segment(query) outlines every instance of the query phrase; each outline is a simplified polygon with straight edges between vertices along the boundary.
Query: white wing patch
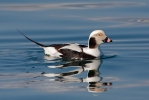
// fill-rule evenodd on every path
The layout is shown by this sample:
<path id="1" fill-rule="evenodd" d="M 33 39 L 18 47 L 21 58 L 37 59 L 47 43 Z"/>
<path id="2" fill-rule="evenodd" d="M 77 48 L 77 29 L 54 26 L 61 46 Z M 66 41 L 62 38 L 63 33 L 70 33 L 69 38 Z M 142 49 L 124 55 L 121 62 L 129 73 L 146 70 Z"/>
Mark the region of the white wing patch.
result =
<path id="1" fill-rule="evenodd" d="M 59 49 L 68 49 L 79 52 L 83 52 L 82 51 L 79 45 L 79 44 L 73 43 L 74 44 L 70 44 L 62 47 Z"/>

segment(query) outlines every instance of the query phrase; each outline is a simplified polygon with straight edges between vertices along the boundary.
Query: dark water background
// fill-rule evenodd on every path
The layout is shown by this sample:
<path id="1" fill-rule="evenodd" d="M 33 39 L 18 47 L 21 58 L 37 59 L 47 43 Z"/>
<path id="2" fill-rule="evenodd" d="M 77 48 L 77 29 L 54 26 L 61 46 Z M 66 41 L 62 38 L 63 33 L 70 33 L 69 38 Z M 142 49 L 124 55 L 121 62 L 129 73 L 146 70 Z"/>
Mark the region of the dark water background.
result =
<path id="1" fill-rule="evenodd" d="M 98 0 L 99 1 L 93 0 L 79 1 L 65 0 L 61 1 L 55 0 L 46 1 L 48 0 L 29 0 L 25 1 L 21 0 L 1 0 L 0 3 L 0 71 L 0 100 L 30 100 L 37 99 L 35 100 L 64 99 L 81 100 L 87 99 L 87 100 L 91 99 L 118 100 L 147 100 L 149 97 L 149 42 L 149 0 L 109 0 L 104 1 Z M 43 50 L 36 45 L 25 39 L 16 29 L 18 29 L 31 38 L 44 44 L 63 43 L 75 42 L 87 45 L 88 36 L 94 29 L 101 29 L 105 31 L 108 36 L 114 41 L 113 43 L 105 44 L 101 46 L 103 52 L 108 56 L 115 56 L 110 58 L 99 60 L 99 64 L 93 63 L 89 68 L 98 67 L 100 68 L 96 70 L 98 78 L 97 83 L 108 82 L 113 84 L 110 86 L 100 86 L 94 87 L 94 92 L 89 89 L 89 82 L 85 81 L 88 77 L 88 74 L 92 69 L 85 68 L 85 71 L 70 77 L 46 77 L 45 74 L 55 75 L 57 73 L 69 72 L 75 70 L 80 71 L 83 65 L 79 65 L 78 63 L 67 65 L 66 68 L 50 68 L 53 66 L 57 66 L 68 63 L 67 61 L 55 60 L 49 60 L 43 55 Z M 91 62 L 84 64 L 91 64 Z"/>

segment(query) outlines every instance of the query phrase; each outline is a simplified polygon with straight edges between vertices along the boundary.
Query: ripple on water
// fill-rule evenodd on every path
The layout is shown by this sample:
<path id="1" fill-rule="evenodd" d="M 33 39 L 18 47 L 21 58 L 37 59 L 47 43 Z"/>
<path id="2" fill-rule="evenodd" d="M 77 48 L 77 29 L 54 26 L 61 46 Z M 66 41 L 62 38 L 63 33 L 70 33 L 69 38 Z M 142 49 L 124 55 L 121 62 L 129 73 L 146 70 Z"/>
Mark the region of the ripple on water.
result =
<path id="1" fill-rule="evenodd" d="M 118 54 L 115 52 L 104 52 L 104 55 L 100 58 L 102 59 L 106 59 L 116 57 Z"/>

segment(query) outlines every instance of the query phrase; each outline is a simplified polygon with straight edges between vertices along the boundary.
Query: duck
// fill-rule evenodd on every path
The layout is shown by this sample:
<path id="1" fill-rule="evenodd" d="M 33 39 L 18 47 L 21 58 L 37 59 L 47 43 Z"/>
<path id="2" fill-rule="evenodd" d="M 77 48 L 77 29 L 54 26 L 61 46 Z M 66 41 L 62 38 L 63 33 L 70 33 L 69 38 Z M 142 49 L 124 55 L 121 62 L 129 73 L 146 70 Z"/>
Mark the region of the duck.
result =
<path id="1" fill-rule="evenodd" d="M 103 53 L 100 48 L 100 45 L 104 43 L 108 43 L 113 42 L 105 33 L 103 30 L 96 30 L 92 31 L 90 35 L 89 36 L 88 41 L 88 45 L 86 45 L 75 43 L 69 43 L 57 44 L 45 45 L 35 41 L 31 39 L 24 34 L 20 31 L 18 30 L 23 36 L 32 42 L 38 45 L 42 48 L 43 48 L 45 56 L 49 56 L 57 58 L 73 59 L 78 60 L 85 60 L 99 58 L 103 56 Z"/>

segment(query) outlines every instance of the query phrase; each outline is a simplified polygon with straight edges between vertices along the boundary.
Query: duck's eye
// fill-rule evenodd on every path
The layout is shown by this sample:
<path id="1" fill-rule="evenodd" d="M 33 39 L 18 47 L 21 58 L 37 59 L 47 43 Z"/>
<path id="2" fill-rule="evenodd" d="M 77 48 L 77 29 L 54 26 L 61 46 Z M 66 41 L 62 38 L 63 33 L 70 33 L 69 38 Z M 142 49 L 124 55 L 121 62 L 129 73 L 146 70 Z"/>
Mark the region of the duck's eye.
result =
<path id="1" fill-rule="evenodd" d="M 101 36 L 103 34 L 100 33 L 97 35 Z"/>

